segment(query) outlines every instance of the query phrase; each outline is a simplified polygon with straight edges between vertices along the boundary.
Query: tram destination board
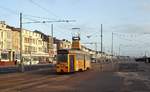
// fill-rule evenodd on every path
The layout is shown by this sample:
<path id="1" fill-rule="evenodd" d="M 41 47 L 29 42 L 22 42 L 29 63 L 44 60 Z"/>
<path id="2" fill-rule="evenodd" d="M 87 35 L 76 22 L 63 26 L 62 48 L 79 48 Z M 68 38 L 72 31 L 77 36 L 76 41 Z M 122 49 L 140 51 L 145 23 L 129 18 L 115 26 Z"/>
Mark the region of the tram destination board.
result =
<path id="1" fill-rule="evenodd" d="M 63 49 L 62 50 L 58 50 L 57 53 L 60 54 L 68 54 L 69 52 L 69 50 Z"/>

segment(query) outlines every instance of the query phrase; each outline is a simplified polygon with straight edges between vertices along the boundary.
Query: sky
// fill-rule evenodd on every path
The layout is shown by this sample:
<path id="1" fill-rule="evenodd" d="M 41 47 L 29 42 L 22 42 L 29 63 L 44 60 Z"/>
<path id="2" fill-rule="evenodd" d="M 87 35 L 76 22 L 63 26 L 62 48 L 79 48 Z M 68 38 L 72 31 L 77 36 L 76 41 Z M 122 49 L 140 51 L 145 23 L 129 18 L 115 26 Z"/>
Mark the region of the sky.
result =
<path id="1" fill-rule="evenodd" d="M 150 41 L 149 43 L 150 37 L 150 0 L 1 0 L 0 7 L 0 21 L 6 21 L 7 24 L 17 27 L 19 27 L 19 13 L 22 12 L 23 14 L 23 23 L 28 22 L 36 21 L 59 20 L 75 20 L 75 22 L 63 23 L 58 22 L 54 22 L 54 36 L 60 39 L 66 39 L 71 40 L 72 35 L 79 32 L 81 36 L 81 42 L 89 48 L 96 49 L 94 44 L 86 44 L 92 42 L 97 44 L 97 50 L 100 50 L 100 34 L 101 24 L 103 24 L 103 51 L 108 52 L 106 53 L 111 53 L 112 39 L 112 31 L 113 33 L 113 47 L 114 54 L 126 55 L 131 56 L 142 56 L 146 54 L 150 56 Z M 42 23 L 40 24 L 23 24 L 23 28 L 33 30 L 38 30 L 43 32 L 43 33 L 51 35 L 51 30 L 50 25 L 53 23 Z M 71 28 L 76 28 L 80 28 L 80 30 L 74 30 Z M 118 51 L 120 47 L 120 52 Z"/>

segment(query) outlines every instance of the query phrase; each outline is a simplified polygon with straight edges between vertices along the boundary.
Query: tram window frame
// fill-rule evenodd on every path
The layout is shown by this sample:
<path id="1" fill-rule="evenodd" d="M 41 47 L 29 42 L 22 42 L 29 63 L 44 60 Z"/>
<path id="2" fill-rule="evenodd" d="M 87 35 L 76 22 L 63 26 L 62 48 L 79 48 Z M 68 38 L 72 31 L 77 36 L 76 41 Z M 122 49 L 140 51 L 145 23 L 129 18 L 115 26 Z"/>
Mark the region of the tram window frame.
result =
<path id="1" fill-rule="evenodd" d="M 89 60 L 88 59 L 88 56 L 86 54 L 85 56 L 85 61 Z"/>
<path id="2" fill-rule="evenodd" d="M 79 59 L 79 55 L 77 53 L 76 55 L 76 59 L 78 62 Z"/>
<path id="3" fill-rule="evenodd" d="M 77 56 L 77 60 L 84 60 L 84 54 L 78 53 L 75 55 Z"/>
<path id="4" fill-rule="evenodd" d="M 90 61 L 90 56 L 86 54 L 85 55 L 85 59 L 86 61 Z"/>
<path id="5" fill-rule="evenodd" d="M 59 54 L 57 56 L 57 62 L 67 62 L 68 60 L 68 54 Z M 61 55 L 61 57 L 64 57 L 64 55 L 66 55 L 64 60 L 64 58 L 63 59 L 61 58 L 62 59 L 59 58 L 60 56 Z"/>

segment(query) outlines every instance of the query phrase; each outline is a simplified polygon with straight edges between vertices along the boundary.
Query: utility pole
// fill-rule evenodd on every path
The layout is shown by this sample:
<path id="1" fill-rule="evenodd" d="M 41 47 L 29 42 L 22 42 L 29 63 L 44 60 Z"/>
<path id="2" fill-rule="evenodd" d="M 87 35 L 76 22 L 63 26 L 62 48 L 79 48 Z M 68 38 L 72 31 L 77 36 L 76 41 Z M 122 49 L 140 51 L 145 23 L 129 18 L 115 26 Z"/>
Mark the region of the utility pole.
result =
<path id="1" fill-rule="evenodd" d="M 52 58 L 52 63 L 54 58 L 54 56 L 53 58 L 54 54 L 53 43 L 54 43 L 53 38 L 53 24 L 51 24 L 51 52 L 53 53 Z"/>
<path id="2" fill-rule="evenodd" d="M 51 40 L 52 44 L 51 47 L 52 45 L 51 49 L 53 49 L 53 24 L 51 24 Z"/>
<path id="3" fill-rule="evenodd" d="M 148 62 L 146 50 L 145 52 L 145 62 L 147 63 Z"/>
<path id="4" fill-rule="evenodd" d="M 97 42 L 95 42 L 95 50 L 97 53 Z"/>
<path id="5" fill-rule="evenodd" d="M 119 44 L 119 51 L 118 55 L 120 58 L 120 54 L 121 44 Z"/>
<path id="6" fill-rule="evenodd" d="M 53 24 L 51 24 L 51 35 L 53 38 Z"/>
<path id="7" fill-rule="evenodd" d="M 30 39 L 29 41 L 30 43 L 29 42 L 30 46 L 30 66 L 32 63 L 32 36 L 30 34 L 29 39 Z"/>
<path id="8" fill-rule="evenodd" d="M 101 24 L 101 53 L 103 52 L 103 33 L 102 33 L 102 24 Z M 102 55 L 102 54 L 101 55 Z"/>
<path id="9" fill-rule="evenodd" d="M 147 57 L 146 52 L 145 50 L 145 57 Z"/>
<path id="10" fill-rule="evenodd" d="M 113 37 L 114 33 L 112 31 L 112 42 L 111 51 L 112 57 L 113 55 Z"/>
<path id="11" fill-rule="evenodd" d="M 20 66 L 21 70 L 19 71 L 24 72 L 23 60 L 22 55 L 22 13 L 20 13 L 20 64 L 21 62 Z"/>

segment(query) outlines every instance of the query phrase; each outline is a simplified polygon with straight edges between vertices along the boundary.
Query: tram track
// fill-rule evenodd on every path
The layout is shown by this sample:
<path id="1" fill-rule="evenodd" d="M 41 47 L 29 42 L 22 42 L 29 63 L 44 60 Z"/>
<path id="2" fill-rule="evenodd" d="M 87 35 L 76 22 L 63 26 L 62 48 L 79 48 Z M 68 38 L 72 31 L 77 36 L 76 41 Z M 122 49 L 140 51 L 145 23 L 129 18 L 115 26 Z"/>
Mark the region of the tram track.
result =
<path id="1" fill-rule="evenodd" d="M 59 77 L 59 76 L 55 74 L 51 74 L 50 72 L 45 74 L 46 75 L 39 74 L 41 73 L 37 74 L 39 73 L 36 73 L 32 72 L 34 73 L 28 72 L 30 73 L 26 73 L 19 75 L 21 74 L 16 74 L 16 76 L 13 75 L 13 78 L 9 77 L 7 78 L 3 78 L 1 79 L 0 77 L 1 83 L 0 88 L 0 92 L 5 92 L 6 91 L 7 92 L 7 90 L 14 89 L 20 87 L 21 84 L 21 87 L 29 85 L 32 86 L 30 85 L 38 84 L 42 82 L 46 82 L 48 80 L 54 79 L 58 77 Z"/>
<path id="2" fill-rule="evenodd" d="M 35 89 L 43 86 L 58 85 L 58 83 L 59 83 L 63 85 L 64 81 L 67 82 L 71 81 L 72 80 L 80 79 L 80 78 L 76 76 L 82 75 L 80 73 L 70 74 L 65 75 L 61 75 L 53 74 L 47 75 L 47 72 L 45 75 L 41 75 L 40 72 L 38 75 L 38 71 L 37 73 L 25 73 L 25 76 L 24 74 L 19 76 L 17 76 L 12 79 L 10 77 L 10 79 L 5 81 L 5 83 L 3 80 L 3 85 L 0 85 L 0 92 L 11 92 L 9 91 L 14 92 L 12 91 L 17 92 L 20 90 L 29 90 L 33 88 L 35 88 Z M 82 74 L 85 73 L 86 75 L 86 72 L 82 72 Z"/>
<path id="3" fill-rule="evenodd" d="M 17 83 L 17 84 L 5 86 L 5 88 L 3 89 L 0 88 L 1 90 L 0 91 L 5 92 L 9 92 L 13 90 L 22 90 L 28 88 L 28 89 L 44 84 L 51 83 L 60 78 L 62 78 L 62 76 L 54 75 L 56 76 L 50 77 L 48 76 L 40 78 L 41 79 L 37 78 L 39 79 L 36 79 L 32 80 L 34 79 L 27 81 L 25 80 Z"/>

